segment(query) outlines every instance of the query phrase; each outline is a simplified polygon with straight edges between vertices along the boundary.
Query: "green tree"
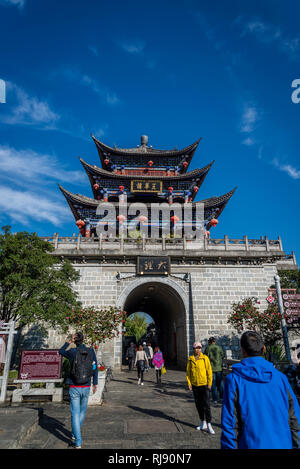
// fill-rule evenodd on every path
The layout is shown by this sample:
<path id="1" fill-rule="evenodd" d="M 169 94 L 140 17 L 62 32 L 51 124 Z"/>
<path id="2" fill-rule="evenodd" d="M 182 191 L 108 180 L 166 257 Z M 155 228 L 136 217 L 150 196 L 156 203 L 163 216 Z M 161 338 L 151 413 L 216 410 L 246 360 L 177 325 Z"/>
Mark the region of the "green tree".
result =
<path id="1" fill-rule="evenodd" d="M 295 288 L 297 291 L 297 293 L 300 293 L 300 271 L 299 269 L 297 270 L 279 270 L 279 272 L 281 288 Z"/>
<path id="2" fill-rule="evenodd" d="M 67 310 L 81 306 L 72 285 L 79 280 L 79 274 L 72 266 L 69 261 L 64 261 L 57 265 L 57 258 L 50 254 L 55 250 L 50 243 L 43 240 L 34 233 L 22 232 L 12 234 L 9 226 L 4 226 L 0 235 L 0 320 L 8 321 L 15 320 L 18 326 L 37 324 L 48 327 L 59 328 L 63 331 L 67 330 L 65 318 Z"/>
<path id="3" fill-rule="evenodd" d="M 126 332 L 127 336 L 134 336 L 136 337 L 136 341 L 139 341 L 144 334 L 146 333 L 147 329 L 147 325 L 146 318 L 137 313 L 134 313 L 134 314 L 128 317 L 125 322 Z"/>

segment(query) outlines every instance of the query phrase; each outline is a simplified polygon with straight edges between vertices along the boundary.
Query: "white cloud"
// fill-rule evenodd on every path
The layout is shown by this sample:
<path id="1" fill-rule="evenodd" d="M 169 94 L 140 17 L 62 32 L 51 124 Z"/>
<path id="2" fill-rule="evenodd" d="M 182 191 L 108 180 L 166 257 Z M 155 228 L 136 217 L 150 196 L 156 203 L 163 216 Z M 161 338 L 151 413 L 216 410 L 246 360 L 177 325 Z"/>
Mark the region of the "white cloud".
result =
<path id="1" fill-rule="evenodd" d="M 274 166 L 280 170 L 288 174 L 291 178 L 296 179 L 294 180 L 300 179 L 300 170 L 296 169 L 296 168 L 289 164 L 281 164 L 278 159 L 279 158 L 274 158 L 272 162 L 273 166 Z"/>
<path id="2" fill-rule="evenodd" d="M 31 221 L 48 222 L 57 226 L 62 224 L 66 220 L 72 219 L 70 210 L 59 190 L 56 185 L 53 191 L 53 184 L 59 182 L 78 183 L 86 184 L 86 179 L 81 171 L 69 171 L 62 166 L 57 159 L 53 156 L 38 153 L 30 149 L 24 150 L 16 150 L 15 148 L 0 145 L 0 210 L 1 218 L 6 217 L 10 217 L 13 221 L 21 223 L 29 226 Z"/>
<path id="3" fill-rule="evenodd" d="M 125 51 L 128 53 L 132 54 L 136 54 L 139 55 L 143 53 L 145 47 L 145 43 L 142 41 L 138 40 L 136 41 L 131 42 L 127 41 L 123 41 L 119 42 L 120 47 Z"/>
<path id="4" fill-rule="evenodd" d="M 88 48 L 94 56 L 98 57 L 99 54 L 98 51 L 97 47 L 90 45 L 89 44 Z"/>
<path id="5" fill-rule="evenodd" d="M 63 167 L 56 157 L 44 154 L 40 154 L 30 149 L 24 150 L 20 150 L 7 146 L 0 145 L 0 163 L 1 179 L 12 181 L 16 184 L 19 185 L 27 186 L 32 183 L 37 184 L 42 188 L 46 185 L 56 182 L 83 183 L 87 181 L 81 171 L 69 171 L 63 168 Z"/>
<path id="6" fill-rule="evenodd" d="M 7 82 L 7 104 L 5 108 L 9 110 L 9 113 L 1 117 L 1 121 L 7 124 L 16 124 L 39 125 L 43 126 L 54 127 L 56 122 L 60 119 L 59 115 L 50 109 L 49 104 L 45 101 L 40 100 L 34 96 L 29 96 L 28 93 L 14 83 Z M 13 103 L 10 107 L 9 103 Z"/>
<path id="7" fill-rule="evenodd" d="M 0 0 L 0 5 L 5 5 L 18 6 L 19 8 L 23 8 L 25 5 L 26 0 Z"/>
<path id="8" fill-rule="evenodd" d="M 253 35 L 256 39 L 262 43 L 267 44 L 273 44 L 277 45 L 278 50 L 286 54 L 291 60 L 299 59 L 300 51 L 300 36 L 295 37 L 285 33 L 282 29 L 277 26 L 267 22 L 261 20 L 256 18 L 251 20 L 245 21 L 240 18 L 235 22 L 242 24 L 243 30 L 241 36 L 249 35 L 249 34 Z"/>
<path id="9" fill-rule="evenodd" d="M 260 112 L 255 105 L 250 104 L 246 104 L 244 107 L 243 115 L 242 116 L 241 125 L 240 129 L 242 133 L 250 133 L 254 131 L 255 127 L 255 125 L 260 118 Z"/>
<path id="10" fill-rule="evenodd" d="M 0 186 L 0 212 L 6 214 L 13 220 L 21 223 L 25 225 L 29 225 L 31 220 L 53 223 L 56 226 L 62 225 L 65 220 L 71 218 L 69 209 L 65 204 L 54 201 L 49 198 L 44 196 L 37 192 L 23 191 L 19 191 L 13 188 L 6 186 Z"/>
<path id="11" fill-rule="evenodd" d="M 89 88 L 97 95 L 109 105 L 114 105 L 119 103 L 119 99 L 115 92 L 112 91 L 107 87 L 99 83 L 98 81 L 86 74 L 82 74 L 79 70 L 72 68 L 65 68 L 65 69 L 54 72 L 52 76 L 61 75 L 66 79 Z"/>
<path id="12" fill-rule="evenodd" d="M 242 145 L 243 144 L 247 146 L 251 146 L 255 144 L 255 142 L 253 138 L 249 137 L 246 138 L 246 139 L 242 141 Z"/>

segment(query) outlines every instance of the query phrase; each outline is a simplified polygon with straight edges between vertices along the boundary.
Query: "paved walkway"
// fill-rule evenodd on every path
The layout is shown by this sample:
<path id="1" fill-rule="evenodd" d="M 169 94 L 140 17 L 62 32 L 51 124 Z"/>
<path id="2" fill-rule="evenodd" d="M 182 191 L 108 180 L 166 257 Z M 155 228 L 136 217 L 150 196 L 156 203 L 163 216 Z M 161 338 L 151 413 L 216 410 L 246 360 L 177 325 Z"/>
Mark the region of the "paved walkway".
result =
<path id="1" fill-rule="evenodd" d="M 197 431 L 195 427 L 199 425 L 199 421 L 192 394 L 186 386 L 185 372 L 168 370 L 163 378 L 163 384 L 161 388 L 155 386 L 155 372 L 152 368 L 145 375 L 144 386 L 137 385 L 136 372 L 123 371 L 119 372 L 114 371 L 113 377 L 107 385 L 103 405 L 98 407 L 88 407 L 85 421 L 82 429 L 83 443 L 83 448 L 94 449 L 220 449 L 220 428 L 221 404 L 211 405 L 215 435 L 211 435 L 206 432 Z M 70 449 L 71 426 L 70 411 L 68 403 L 60 404 L 44 403 L 39 406 L 41 408 L 39 422 L 22 442 L 21 448 L 26 449 Z M 32 405 L 26 403 L 27 407 L 38 408 L 38 404 Z"/>

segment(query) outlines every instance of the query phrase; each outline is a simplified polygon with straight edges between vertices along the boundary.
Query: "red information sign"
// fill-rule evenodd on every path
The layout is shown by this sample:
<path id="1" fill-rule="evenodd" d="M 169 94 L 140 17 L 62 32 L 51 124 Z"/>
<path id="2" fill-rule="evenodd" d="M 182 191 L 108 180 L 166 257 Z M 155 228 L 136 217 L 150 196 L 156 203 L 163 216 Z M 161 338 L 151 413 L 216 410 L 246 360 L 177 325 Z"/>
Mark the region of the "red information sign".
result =
<path id="1" fill-rule="evenodd" d="M 61 373 L 62 357 L 57 350 L 52 350 L 26 350 L 22 351 L 21 360 L 19 371 L 19 379 L 61 379 Z"/>
<path id="2" fill-rule="evenodd" d="M 286 317 L 286 320 L 290 328 L 299 328 L 300 324 L 300 294 L 296 294 L 296 289 L 281 289 L 282 296 L 284 309 Z M 269 296 L 273 295 L 277 299 L 277 294 L 276 289 L 269 289 Z"/>

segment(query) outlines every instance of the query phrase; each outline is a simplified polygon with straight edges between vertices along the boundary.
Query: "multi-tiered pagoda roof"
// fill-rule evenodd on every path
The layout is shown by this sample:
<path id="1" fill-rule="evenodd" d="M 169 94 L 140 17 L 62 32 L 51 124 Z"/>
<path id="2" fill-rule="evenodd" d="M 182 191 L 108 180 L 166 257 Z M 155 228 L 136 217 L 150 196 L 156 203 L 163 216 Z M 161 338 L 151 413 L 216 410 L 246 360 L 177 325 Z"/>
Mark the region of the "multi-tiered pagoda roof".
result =
<path id="1" fill-rule="evenodd" d="M 126 195 L 128 202 L 143 202 L 150 207 L 150 203 L 157 203 L 166 202 L 171 205 L 176 202 L 184 204 L 189 203 L 195 208 L 200 203 L 204 203 L 204 217 L 206 221 L 206 230 L 218 223 L 218 218 L 236 189 L 218 197 L 212 197 L 195 203 L 194 200 L 209 171 L 213 165 L 214 161 L 199 169 L 188 171 L 189 165 L 201 139 L 182 149 L 164 150 L 154 149 L 148 145 L 148 136 L 141 136 L 141 144 L 134 148 L 125 148 L 111 147 L 99 141 L 96 137 L 92 136 L 99 154 L 101 166 L 92 165 L 79 158 L 90 180 L 93 198 L 78 194 L 74 194 L 60 186 L 59 186 L 69 205 L 82 234 L 88 237 L 99 221 L 99 217 L 96 212 L 100 203 L 107 202 L 118 203 L 120 196 Z M 151 226 L 151 214 L 146 221 Z M 117 218 L 114 223 L 119 224 Z"/>

